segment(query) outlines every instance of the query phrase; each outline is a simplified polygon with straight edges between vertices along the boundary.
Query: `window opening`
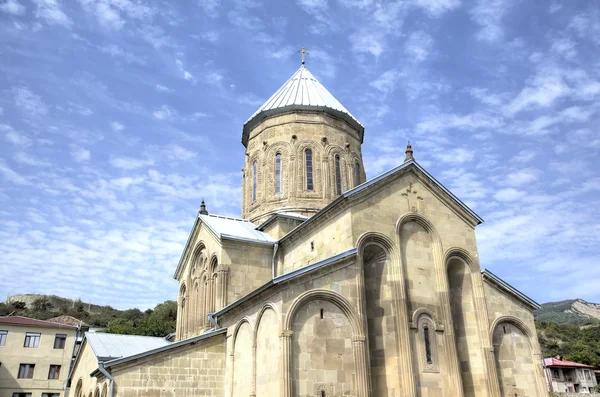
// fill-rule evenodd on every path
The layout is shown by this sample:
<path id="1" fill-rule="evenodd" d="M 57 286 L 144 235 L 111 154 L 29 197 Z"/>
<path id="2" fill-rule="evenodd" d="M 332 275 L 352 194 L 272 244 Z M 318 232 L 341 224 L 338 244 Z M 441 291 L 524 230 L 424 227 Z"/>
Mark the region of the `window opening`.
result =
<path id="1" fill-rule="evenodd" d="M 306 169 L 306 189 L 310 191 L 314 190 L 313 181 L 313 173 L 312 154 L 312 150 L 310 149 L 306 149 L 305 153 Z"/>
<path id="2" fill-rule="evenodd" d="M 257 193 L 256 195 L 257 189 L 257 163 L 258 162 L 254 161 L 253 166 L 253 174 L 252 179 L 253 177 L 252 186 L 252 201 L 256 201 L 256 199 Z"/>
<path id="3" fill-rule="evenodd" d="M 429 329 L 426 325 L 423 329 L 425 347 L 426 359 L 427 364 L 432 364 L 432 359 L 429 334 Z"/>
<path id="4" fill-rule="evenodd" d="M 5 345 L 8 332 L 9 331 L 4 330 L 0 330 L 0 346 L 4 346 Z"/>
<path id="5" fill-rule="evenodd" d="M 39 333 L 26 333 L 25 339 L 24 342 L 24 347 L 33 348 L 37 348 L 39 344 L 41 334 Z"/>
<path id="6" fill-rule="evenodd" d="M 275 159 L 275 193 L 280 193 L 281 189 L 281 154 L 277 152 Z"/>
<path id="7" fill-rule="evenodd" d="M 358 186 L 360 183 L 360 164 L 357 162 L 355 165 L 355 186 Z"/>
<path id="8" fill-rule="evenodd" d="M 18 375 L 18 378 L 30 379 L 34 377 L 33 376 L 35 364 L 20 364 Z"/>
<path id="9" fill-rule="evenodd" d="M 65 334 L 56 334 L 54 344 L 54 349 L 64 349 L 67 335 Z"/>
<path id="10" fill-rule="evenodd" d="M 506 326 L 503 326 L 503 333 L 506 334 Z"/>
<path id="11" fill-rule="evenodd" d="M 340 163 L 340 159 L 339 155 L 335 155 L 335 175 L 336 189 L 336 193 L 337 195 L 341 195 L 341 174 Z"/>
<path id="12" fill-rule="evenodd" d="M 321 390 L 321 397 L 326 397 L 326 394 L 324 390 Z"/>
<path id="13" fill-rule="evenodd" d="M 311 250 L 312 251 L 314 251 L 314 242 L 312 241 L 310 242 Z"/>
<path id="14" fill-rule="evenodd" d="M 59 379 L 60 375 L 60 371 L 61 367 L 60 365 L 50 365 L 49 370 L 48 379 Z"/>
<path id="15" fill-rule="evenodd" d="M 320 319 L 323 319 L 324 317 L 324 310 L 322 309 L 320 309 Z"/>

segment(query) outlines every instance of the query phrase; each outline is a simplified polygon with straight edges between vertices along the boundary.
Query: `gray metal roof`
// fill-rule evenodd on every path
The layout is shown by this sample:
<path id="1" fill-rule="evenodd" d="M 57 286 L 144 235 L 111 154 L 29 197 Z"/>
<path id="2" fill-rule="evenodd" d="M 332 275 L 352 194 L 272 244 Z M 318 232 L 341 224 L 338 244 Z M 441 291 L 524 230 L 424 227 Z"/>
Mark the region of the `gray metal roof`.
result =
<path id="1" fill-rule="evenodd" d="M 361 142 L 364 128 L 360 122 L 316 79 L 304 64 L 291 77 L 244 123 L 244 128 L 242 141 L 246 146 L 249 132 L 250 128 L 251 129 L 263 119 L 273 114 L 293 110 L 317 110 L 326 111 L 345 120 L 355 127 L 361 133 Z"/>
<path id="2" fill-rule="evenodd" d="M 106 333 L 86 332 L 85 337 L 93 351 L 99 361 L 105 361 L 137 354 L 150 350 L 169 345 L 173 343 L 161 337 L 153 337 L 133 335 L 110 334 Z"/>
<path id="3" fill-rule="evenodd" d="M 256 230 L 256 225 L 250 221 L 242 219 L 208 214 L 210 215 L 199 215 L 199 219 L 206 225 L 221 239 L 230 239 L 269 244 L 274 244 L 277 240 L 266 233 Z"/>

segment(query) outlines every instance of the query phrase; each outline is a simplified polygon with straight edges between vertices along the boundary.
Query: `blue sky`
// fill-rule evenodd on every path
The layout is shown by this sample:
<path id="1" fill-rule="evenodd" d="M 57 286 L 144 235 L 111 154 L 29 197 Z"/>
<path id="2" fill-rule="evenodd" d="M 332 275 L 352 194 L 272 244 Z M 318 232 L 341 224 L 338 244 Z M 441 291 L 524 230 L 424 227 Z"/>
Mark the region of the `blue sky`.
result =
<path id="1" fill-rule="evenodd" d="M 307 67 L 365 126 L 364 158 L 368 179 L 402 162 L 406 143 L 410 138 L 417 160 L 487 221 L 476 229 L 481 264 L 540 302 L 578 297 L 600 303 L 600 56 L 600 4 L 594 1 L 440 0 L 379 1 L 375 0 L 204 0 L 181 2 L 142 0 L 0 0 L 0 299 L 15 293 L 55 294 L 118 307 L 151 307 L 166 299 L 175 299 L 177 287 L 171 278 L 202 198 L 212 213 L 239 215 L 243 148 L 240 142 L 242 124 L 299 66 L 299 47 L 308 48 Z"/>

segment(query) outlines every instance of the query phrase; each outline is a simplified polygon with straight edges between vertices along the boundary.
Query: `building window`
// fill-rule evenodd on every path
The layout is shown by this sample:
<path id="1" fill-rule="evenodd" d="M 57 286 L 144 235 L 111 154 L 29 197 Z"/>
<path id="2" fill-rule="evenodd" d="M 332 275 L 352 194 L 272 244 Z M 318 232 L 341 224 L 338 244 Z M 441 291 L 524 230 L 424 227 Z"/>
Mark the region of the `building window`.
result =
<path id="1" fill-rule="evenodd" d="M 335 158 L 335 175 L 336 193 L 337 195 L 341 195 L 341 176 L 340 159 L 338 155 L 336 155 Z"/>
<path id="2" fill-rule="evenodd" d="M 41 334 L 39 333 L 26 333 L 24 344 L 24 347 L 33 348 L 37 348 L 39 344 Z"/>
<path id="3" fill-rule="evenodd" d="M 60 393 L 42 393 L 42 397 L 60 397 Z"/>
<path id="4" fill-rule="evenodd" d="M 552 378 L 555 379 L 559 379 L 560 377 L 558 369 L 553 369 L 551 370 L 552 372 Z"/>
<path id="5" fill-rule="evenodd" d="M 5 345 L 8 332 L 9 331 L 4 330 L 0 330 L 0 346 L 4 346 Z"/>
<path id="6" fill-rule="evenodd" d="M 424 340 L 425 348 L 426 360 L 427 364 L 432 364 L 432 358 L 430 342 L 429 333 L 429 328 L 430 327 L 426 326 L 423 329 Z"/>
<path id="7" fill-rule="evenodd" d="M 578 378 L 582 380 L 584 379 L 583 372 L 581 369 L 578 369 Z"/>
<path id="8" fill-rule="evenodd" d="M 252 186 L 252 201 L 256 201 L 257 189 L 257 163 L 258 162 L 254 161 L 253 166 L 253 172 L 252 179 L 253 177 Z"/>
<path id="9" fill-rule="evenodd" d="M 355 165 L 355 186 L 358 186 L 360 183 L 360 164 L 357 162 Z"/>
<path id="10" fill-rule="evenodd" d="M 48 379 L 59 379 L 60 375 L 60 371 L 61 367 L 60 365 L 50 365 L 49 370 Z"/>
<path id="11" fill-rule="evenodd" d="M 312 150 L 310 149 L 306 149 L 305 153 L 306 169 L 306 189 L 310 191 L 314 190 L 313 181 L 313 169 Z"/>
<path id="12" fill-rule="evenodd" d="M 281 191 L 281 154 L 277 153 L 275 157 L 275 193 L 280 193 Z"/>
<path id="13" fill-rule="evenodd" d="M 18 378 L 29 379 L 33 378 L 33 376 L 35 364 L 20 364 L 18 375 Z"/>
<path id="14" fill-rule="evenodd" d="M 54 344 L 54 349 L 64 349 L 67 335 L 65 334 L 56 334 Z"/>
<path id="15" fill-rule="evenodd" d="M 584 373 L 585 371 L 585 376 L 587 380 L 591 380 L 591 375 L 589 370 L 585 370 Z"/>
<path id="16" fill-rule="evenodd" d="M 13 393 L 12 397 L 30 397 L 33 395 L 30 393 Z"/>

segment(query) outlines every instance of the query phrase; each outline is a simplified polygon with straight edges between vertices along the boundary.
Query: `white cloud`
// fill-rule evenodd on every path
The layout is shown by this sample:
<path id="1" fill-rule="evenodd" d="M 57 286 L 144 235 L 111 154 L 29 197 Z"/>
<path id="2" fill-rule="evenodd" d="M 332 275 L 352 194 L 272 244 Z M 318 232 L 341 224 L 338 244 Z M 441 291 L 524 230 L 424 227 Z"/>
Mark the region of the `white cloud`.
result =
<path id="1" fill-rule="evenodd" d="M 494 198 L 499 201 L 514 201 L 518 200 L 524 196 L 524 193 L 519 191 L 519 190 L 512 188 L 504 188 L 506 189 L 502 189 L 495 193 Z"/>
<path id="2" fill-rule="evenodd" d="M 110 163 L 113 167 L 118 168 L 125 170 L 132 170 L 140 168 L 148 167 L 154 165 L 154 161 L 151 159 L 143 159 L 128 157 L 114 157 L 110 159 Z"/>
<path id="3" fill-rule="evenodd" d="M 494 42 L 503 38 L 504 34 L 504 30 L 502 24 L 502 20 L 511 5 L 511 0 L 478 0 L 475 6 L 471 11 L 471 18 L 481 27 L 479 31 L 476 35 L 477 39 L 489 42 Z"/>
<path id="4" fill-rule="evenodd" d="M 112 30 L 121 30 L 126 23 L 128 18 L 140 21 L 150 21 L 156 13 L 158 11 L 142 2 L 126 0 L 79 0 L 79 2 L 87 12 L 93 14 L 104 28 Z"/>
<path id="5" fill-rule="evenodd" d="M 370 83 L 371 86 L 382 92 L 386 94 L 393 92 L 396 88 L 401 77 L 401 72 L 396 69 L 390 69 L 382 74 L 375 80 Z"/>
<path id="6" fill-rule="evenodd" d="M 183 161 L 187 161 L 192 159 L 198 156 L 194 152 L 182 147 L 178 145 L 169 145 L 166 149 L 167 156 L 170 160 Z"/>
<path id="7" fill-rule="evenodd" d="M 115 121 L 112 121 L 110 124 L 112 130 L 116 132 L 120 132 L 121 131 L 125 128 L 124 125 L 119 122 Z"/>
<path id="8" fill-rule="evenodd" d="M 567 38 L 554 39 L 551 47 L 551 51 L 567 59 L 573 59 L 577 54 L 576 48 L 576 43 L 571 40 Z"/>
<path id="9" fill-rule="evenodd" d="M 504 121 L 500 116 L 490 113 L 482 112 L 480 113 L 473 113 L 465 115 L 452 114 L 434 113 L 427 119 L 417 123 L 416 129 L 420 132 L 438 132 L 447 129 L 455 129 L 473 131 L 471 130 L 496 129 L 504 125 Z"/>
<path id="10" fill-rule="evenodd" d="M 453 164 L 461 164 L 465 163 L 470 162 L 474 159 L 475 155 L 474 151 L 461 148 L 455 148 L 449 149 L 442 150 L 434 154 L 435 157 L 446 163 Z"/>
<path id="11" fill-rule="evenodd" d="M 83 163 L 87 162 L 91 159 L 91 155 L 90 151 L 80 147 L 76 145 L 71 145 L 71 156 L 73 160 L 79 163 Z"/>
<path id="12" fill-rule="evenodd" d="M 47 115 L 49 109 L 40 96 L 32 92 L 29 88 L 25 87 L 21 87 L 13 89 L 15 104 L 24 114 L 36 117 Z"/>
<path id="13" fill-rule="evenodd" d="M 15 161 L 21 164 L 38 167 L 47 167 L 51 166 L 51 163 L 42 159 L 32 156 L 24 152 L 20 151 L 16 153 L 13 157 Z"/>
<path id="14" fill-rule="evenodd" d="M 537 156 L 537 152 L 533 150 L 521 150 L 517 155 L 512 158 L 512 161 L 523 163 L 528 162 L 532 160 Z"/>
<path id="15" fill-rule="evenodd" d="M 166 86 L 160 84 L 156 84 L 155 87 L 156 90 L 160 92 L 165 92 L 170 93 L 174 92 L 174 90 Z"/>
<path id="16" fill-rule="evenodd" d="M 29 185 L 30 181 L 26 178 L 14 171 L 6 164 L 4 160 L 0 158 L 0 174 L 8 181 L 18 185 Z"/>
<path id="17" fill-rule="evenodd" d="M 102 52 L 110 55 L 117 58 L 122 58 L 126 62 L 130 64 L 134 64 L 145 65 L 146 61 L 145 59 L 132 53 L 132 52 L 127 51 L 115 44 L 111 44 L 109 45 L 102 46 L 98 48 Z"/>
<path id="18" fill-rule="evenodd" d="M 461 0 L 416 0 L 415 2 L 417 6 L 421 7 L 423 9 L 433 17 L 438 17 L 445 13 L 454 9 L 461 5 Z"/>
<path id="19" fill-rule="evenodd" d="M 187 70 L 185 69 L 181 60 L 177 59 L 176 58 L 175 62 L 183 76 L 185 80 L 195 83 L 197 81 L 196 80 L 192 74 Z"/>
<path id="20" fill-rule="evenodd" d="M 537 181 L 540 175 L 540 171 L 534 168 L 524 168 L 526 169 L 521 169 L 508 173 L 503 181 L 504 185 L 515 187 L 527 185 Z"/>
<path id="21" fill-rule="evenodd" d="M 22 146 L 29 146 L 31 143 L 31 139 L 24 135 L 14 130 L 11 126 L 4 124 L 0 124 L 0 132 L 3 132 L 5 140 L 15 145 Z"/>
<path id="22" fill-rule="evenodd" d="M 361 30 L 363 31 L 358 31 L 350 36 L 350 40 L 352 44 L 353 50 L 357 52 L 364 52 L 372 54 L 373 56 L 377 58 L 384 52 L 385 48 L 385 43 L 384 34 L 373 31 Z"/>
<path id="23" fill-rule="evenodd" d="M 424 61 L 428 58 L 432 48 L 433 44 L 433 38 L 427 33 L 423 31 L 415 31 L 410 34 L 405 44 L 404 52 L 407 56 L 409 61 L 420 62 Z"/>
<path id="24" fill-rule="evenodd" d="M 198 5 L 204 10 L 207 15 L 213 18 L 215 18 L 219 15 L 218 10 L 218 9 L 220 5 L 220 1 L 218 0 L 198 0 Z"/>
<path id="25" fill-rule="evenodd" d="M 37 4 L 37 8 L 35 13 L 36 17 L 44 20 L 48 23 L 54 25 L 60 25 L 65 27 L 70 28 L 72 24 L 72 20 L 62 11 L 61 6 L 59 0 L 32 0 Z"/>
<path id="26" fill-rule="evenodd" d="M 175 110 L 170 107 L 167 105 L 162 105 L 161 107 L 153 112 L 153 116 L 157 119 L 161 120 L 165 120 L 169 119 L 176 114 Z"/>
<path id="27" fill-rule="evenodd" d="M 8 14 L 17 15 L 22 15 L 26 12 L 26 7 L 19 3 L 18 0 L 6 0 L 2 3 L 0 3 L 0 12 L 3 12 Z"/>

